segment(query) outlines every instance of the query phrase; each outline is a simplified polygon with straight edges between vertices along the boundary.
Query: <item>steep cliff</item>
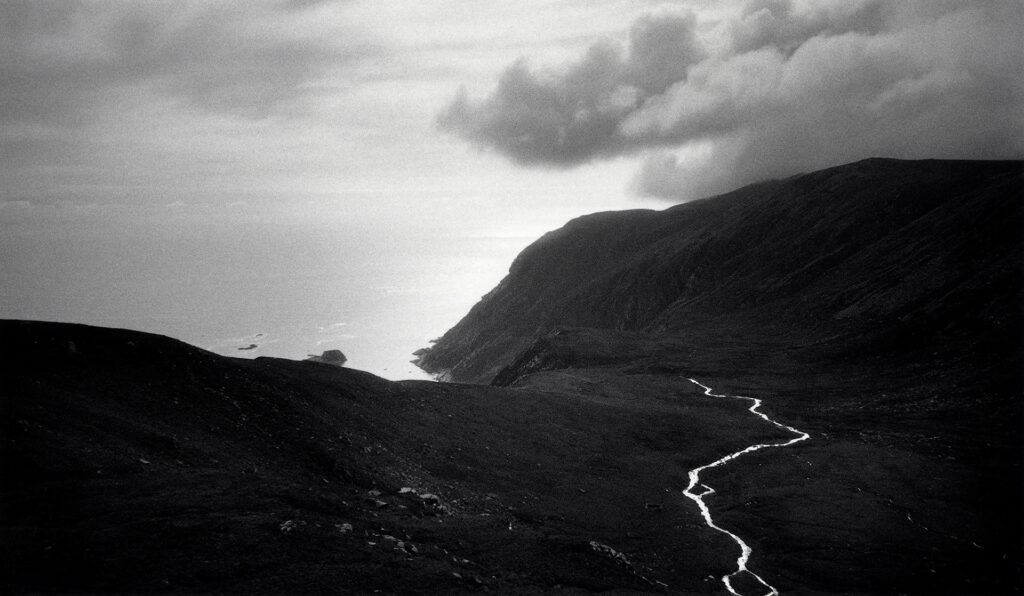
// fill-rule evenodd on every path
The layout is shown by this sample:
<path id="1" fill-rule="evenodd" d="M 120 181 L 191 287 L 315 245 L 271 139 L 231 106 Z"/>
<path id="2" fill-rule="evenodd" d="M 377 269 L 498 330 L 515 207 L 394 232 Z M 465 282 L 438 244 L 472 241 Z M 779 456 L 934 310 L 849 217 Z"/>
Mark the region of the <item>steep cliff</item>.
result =
<path id="1" fill-rule="evenodd" d="M 536 340 L 560 326 L 650 333 L 660 337 L 685 334 L 694 346 L 721 336 L 737 336 L 787 347 L 843 336 L 834 349 L 884 351 L 909 342 L 918 347 L 933 341 L 948 347 L 963 341 L 1012 345 L 1018 340 L 1017 307 L 1019 303 L 1021 162 L 911 161 L 874 159 L 757 185 L 661 211 L 633 211 L 602 213 L 578 218 L 526 248 L 511 266 L 508 276 L 420 359 L 421 366 L 453 380 L 488 383 Z"/>

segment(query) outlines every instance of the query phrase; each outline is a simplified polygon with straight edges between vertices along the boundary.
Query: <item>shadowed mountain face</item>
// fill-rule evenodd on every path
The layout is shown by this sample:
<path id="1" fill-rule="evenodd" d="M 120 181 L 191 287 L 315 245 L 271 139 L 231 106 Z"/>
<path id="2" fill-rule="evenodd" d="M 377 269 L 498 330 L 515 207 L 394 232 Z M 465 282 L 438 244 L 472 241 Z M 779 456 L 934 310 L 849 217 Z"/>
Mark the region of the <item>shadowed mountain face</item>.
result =
<path id="1" fill-rule="evenodd" d="M 493 385 L 385 381 L 368 374 L 321 363 L 224 358 L 167 338 L 128 331 L 52 323 L 0 321 L 0 539 L 3 592 L 259 592 L 514 593 L 606 591 L 720 594 L 741 553 L 737 543 L 712 528 L 686 494 L 692 471 L 747 447 L 788 442 L 795 434 L 749 412 L 747 401 L 705 395 L 691 377 L 723 394 L 761 397 L 764 414 L 810 437 L 789 447 L 761 449 L 701 472 L 699 492 L 717 525 L 741 537 L 753 552 L 734 585 L 742 595 L 767 592 L 753 574 L 783 593 L 1017 593 L 1021 588 L 1021 163 L 868 161 L 751 187 L 661 212 L 640 211 L 587 215 L 544 237 L 519 256 L 506 279 L 422 357 L 424 366 L 458 380 L 493 381 Z"/>
<path id="2" fill-rule="evenodd" d="M 728 526 L 757 539 L 754 556 L 776 572 L 777 588 L 789 591 L 1012 593 L 1021 588 L 1021 242 L 1022 162 L 903 161 L 874 159 L 744 189 L 659 212 L 638 211 L 585 216 L 546 236 L 520 254 L 506 278 L 423 356 L 422 365 L 451 379 L 533 389 L 577 390 L 587 384 L 652 375 L 667 380 L 684 374 L 700 378 L 723 391 L 763 397 L 774 416 L 811 434 L 811 440 L 776 456 L 765 455 L 715 471 L 713 508 Z"/>
<path id="3" fill-rule="evenodd" d="M 877 353 L 938 343 L 938 348 L 963 349 L 960 341 L 984 341 L 1009 350 L 1018 340 L 1021 162 L 900 161 L 875 159 L 782 180 L 751 186 L 720 197 L 689 203 L 661 212 L 642 211 L 603 213 L 579 218 L 540 239 L 517 258 L 507 277 L 421 358 L 421 366 L 459 381 L 489 382 L 539 337 L 561 326 L 647 332 L 657 337 L 680 336 L 696 347 L 733 337 L 737 342 L 770 341 L 786 347 L 842 336 L 850 351 Z"/>

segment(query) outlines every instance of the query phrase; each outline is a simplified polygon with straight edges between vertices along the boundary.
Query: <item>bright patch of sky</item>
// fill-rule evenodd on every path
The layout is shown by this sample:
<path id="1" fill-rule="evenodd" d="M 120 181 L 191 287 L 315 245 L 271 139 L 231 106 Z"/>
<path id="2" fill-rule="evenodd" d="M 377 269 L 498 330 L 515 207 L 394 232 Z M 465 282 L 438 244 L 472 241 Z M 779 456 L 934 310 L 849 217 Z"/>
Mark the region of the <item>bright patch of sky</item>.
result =
<path id="1" fill-rule="evenodd" d="M 646 3 L 518 2 L 514 3 L 382 1 L 346 2 L 51 2 L 43 1 L 3 3 L 0 111 L 0 200 L 56 204 L 253 204 L 282 206 L 285 213 L 315 212 L 401 226 L 441 226 L 473 233 L 510 233 L 509 227 L 521 227 L 523 235 L 535 235 L 577 214 L 637 204 L 628 198 L 629 160 L 599 164 L 570 172 L 555 169 L 522 170 L 493 152 L 479 150 L 438 129 L 435 119 L 461 86 L 482 94 L 492 87 L 498 72 L 510 60 L 521 55 L 552 63 L 569 58 L 597 36 L 620 34 L 621 25 L 644 10 Z"/>

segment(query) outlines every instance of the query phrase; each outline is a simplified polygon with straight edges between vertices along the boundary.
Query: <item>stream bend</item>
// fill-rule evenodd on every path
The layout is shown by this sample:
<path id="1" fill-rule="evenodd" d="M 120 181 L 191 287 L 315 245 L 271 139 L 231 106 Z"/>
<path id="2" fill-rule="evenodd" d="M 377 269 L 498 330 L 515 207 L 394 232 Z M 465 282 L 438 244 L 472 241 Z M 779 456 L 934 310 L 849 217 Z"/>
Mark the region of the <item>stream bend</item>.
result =
<path id="1" fill-rule="evenodd" d="M 785 447 L 809 439 L 810 435 L 793 427 L 783 424 L 772 419 L 759 410 L 763 402 L 757 398 L 712 393 L 711 388 L 692 378 L 687 379 L 702 388 L 707 396 L 713 397 L 739 399 L 752 402 L 749 411 L 771 424 L 798 435 L 790 440 L 777 443 L 755 444 L 688 471 L 689 483 L 683 494 L 696 503 L 706 524 L 711 528 L 730 537 L 740 548 L 741 553 L 737 560 L 737 567 L 735 571 L 722 577 L 721 580 L 730 593 L 736 596 L 743 596 L 733 587 L 732 580 L 741 574 L 747 574 L 767 589 L 766 596 L 777 596 L 780 592 L 761 577 L 747 568 L 748 563 L 752 550 L 738 535 L 717 525 L 713 519 L 704 498 L 715 493 L 713 488 L 700 482 L 700 475 L 704 470 L 722 465 L 742 455 L 770 447 Z"/>

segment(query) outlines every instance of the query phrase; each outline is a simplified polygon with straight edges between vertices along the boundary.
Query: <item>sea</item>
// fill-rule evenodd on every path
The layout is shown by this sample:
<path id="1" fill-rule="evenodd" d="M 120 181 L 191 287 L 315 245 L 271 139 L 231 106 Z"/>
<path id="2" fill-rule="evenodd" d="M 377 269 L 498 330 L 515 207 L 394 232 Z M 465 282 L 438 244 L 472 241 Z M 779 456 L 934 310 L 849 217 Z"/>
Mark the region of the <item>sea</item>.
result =
<path id="1" fill-rule="evenodd" d="M 338 349 L 349 359 L 345 365 L 394 380 L 432 378 L 413 364 L 415 350 L 429 346 L 503 278 L 516 254 L 536 238 L 526 235 L 473 233 L 451 225 L 418 227 L 414 222 L 365 221 L 239 209 L 233 214 L 221 208 L 136 208 L 120 205 L 6 205 L 0 214 L 0 318 L 60 321 L 130 329 L 165 335 L 225 356 L 248 358 L 267 356 L 300 359 Z"/>

